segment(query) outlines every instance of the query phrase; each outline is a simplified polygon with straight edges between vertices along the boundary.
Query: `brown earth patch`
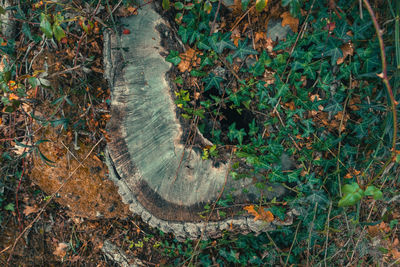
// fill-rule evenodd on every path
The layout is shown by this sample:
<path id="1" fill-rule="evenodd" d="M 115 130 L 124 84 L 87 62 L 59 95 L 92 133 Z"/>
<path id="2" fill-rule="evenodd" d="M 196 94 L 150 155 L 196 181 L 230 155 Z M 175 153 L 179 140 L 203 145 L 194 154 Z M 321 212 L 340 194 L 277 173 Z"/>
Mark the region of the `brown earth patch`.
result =
<path id="1" fill-rule="evenodd" d="M 107 218 L 125 218 L 129 213 L 128 206 L 123 204 L 115 186 L 107 177 L 108 173 L 107 167 L 100 158 L 95 151 L 91 152 L 93 145 L 79 144 L 79 150 L 75 150 L 73 142 L 67 142 L 72 138 L 64 133 L 58 134 L 56 129 L 49 126 L 41 129 L 38 140 L 50 140 L 39 144 L 39 149 L 43 155 L 55 163 L 47 163 L 40 157 L 38 151 L 35 155 L 34 165 L 31 172 L 31 179 L 36 184 L 45 192 L 50 195 L 56 191 L 63 184 L 64 184 L 59 193 L 55 199 L 58 203 L 69 208 L 69 215 L 73 217 L 82 217 L 90 219 Z"/>

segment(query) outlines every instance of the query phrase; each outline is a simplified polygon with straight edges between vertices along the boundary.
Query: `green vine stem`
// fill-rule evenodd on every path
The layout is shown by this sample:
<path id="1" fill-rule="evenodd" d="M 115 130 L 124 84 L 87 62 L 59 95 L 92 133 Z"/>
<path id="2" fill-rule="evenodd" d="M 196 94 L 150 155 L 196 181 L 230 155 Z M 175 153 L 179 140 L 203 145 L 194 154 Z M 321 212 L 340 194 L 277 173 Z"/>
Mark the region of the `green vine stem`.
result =
<path id="1" fill-rule="evenodd" d="M 396 107 L 397 103 L 394 96 L 387 74 L 387 66 L 385 50 L 382 35 L 382 31 L 380 28 L 371 6 L 368 0 L 363 0 L 364 3 L 372 19 L 377 35 L 379 42 L 381 55 L 382 69 L 382 73 L 378 74 L 378 75 L 383 81 L 385 85 L 390 98 L 391 106 L 392 110 L 393 124 L 393 132 L 392 153 L 392 157 L 385 163 L 383 168 L 386 168 L 396 154 L 396 149 L 397 127 L 397 116 Z M 379 177 L 380 173 L 379 171 L 379 175 L 375 176 L 369 183 L 370 184 Z"/>

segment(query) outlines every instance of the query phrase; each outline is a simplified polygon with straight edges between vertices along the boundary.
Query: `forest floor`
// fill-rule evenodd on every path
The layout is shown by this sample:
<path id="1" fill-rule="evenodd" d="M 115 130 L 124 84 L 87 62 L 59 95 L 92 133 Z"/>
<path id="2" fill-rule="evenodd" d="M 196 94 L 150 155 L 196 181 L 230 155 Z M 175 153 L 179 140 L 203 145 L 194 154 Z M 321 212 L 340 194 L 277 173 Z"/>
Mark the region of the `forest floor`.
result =
<path id="1" fill-rule="evenodd" d="M 193 255 L 199 255 L 197 248 L 198 242 L 189 240 L 181 244 L 170 234 L 165 234 L 144 224 L 140 218 L 130 215 L 125 205 L 116 196 L 116 188 L 105 179 L 108 170 L 104 162 L 104 153 L 107 137 L 106 125 L 110 117 L 110 89 L 103 77 L 104 68 L 102 59 L 103 33 L 110 21 L 119 17 L 135 15 L 141 10 L 137 6 L 105 1 L 76 1 L 66 4 L 47 1 L 29 1 L 16 8 L 14 20 L 22 31 L 10 38 L 2 37 L 1 84 L 4 91 L 1 107 L 0 128 L 1 179 L 0 184 L 0 266 L 119 266 L 106 256 L 102 249 L 106 241 L 115 244 L 133 262 L 137 259 L 145 266 L 186 265 L 193 260 Z M 252 40 L 254 46 L 263 46 L 273 54 L 273 48 L 277 43 L 266 37 L 265 32 L 261 30 L 270 18 L 283 18 L 291 28 L 297 31 L 299 21 L 290 16 L 280 5 L 280 1 L 271 1 L 269 13 L 251 17 L 247 13 L 236 10 L 238 20 L 231 16 L 222 19 L 221 29 L 238 22 L 231 36 L 236 46 L 240 38 L 240 32 L 250 28 L 254 29 Z M 398 207 L 391 210 L 391 225 L 387 221 L 369 225 L 368 234 L 375 237 L 378 252 L 395 261 L 400 259 L 400 253 L 396 248 L 399 241 L 397 237 L 397 217 L 400 213 Z M 201 243 L 202 251 L 208 252 L 212 264 L 218 264 L 215 258 L 224 258 L 225 263 L 230 264 L 229 255 L 223 255 L 219 248 L 241 239 L 234 235 L 227 234 L 222 238 Z M 177 75 L 190 70 L 191 66 L 183 61 L 175 70 Z M 122 29 L 122 34 L 136 34 L 127 29 Z M 289 243 L 283 250 L 290 253 L 292 249 Z M 238 258 L 238 254 L 230 249 L 231 257 Z M 345 245 L 343 240 L 335 240 L 337 244 Z M 265 258 L 268 252 L 260 253 L 260 258 Z"/>

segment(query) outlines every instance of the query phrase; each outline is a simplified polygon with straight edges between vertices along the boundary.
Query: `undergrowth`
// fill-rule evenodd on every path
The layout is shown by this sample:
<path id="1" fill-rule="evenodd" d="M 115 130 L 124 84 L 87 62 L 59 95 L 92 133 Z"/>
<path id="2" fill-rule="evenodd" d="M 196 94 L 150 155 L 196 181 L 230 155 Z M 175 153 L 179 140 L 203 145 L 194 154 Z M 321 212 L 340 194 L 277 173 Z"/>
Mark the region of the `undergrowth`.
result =
<path id="1" fill-rule="evenodd" d="M 176 77 L 176 104 L 183 118 L 196 123 L 198 128 L 215 145 L 203 148 L 203 159 L 216 158 L 233 148 L 236 156 L 231 169 L 231 179 L 252 178 L 261 189 L 268 183 L 280 184 L 289 190 L 284 200 L 260 200 L 259 204 L 246 209 L 258 219 L 283 221 L 289 212 L 296 215 L 292 225 L 279 227 L 274 231 L 254 237 L 225 235 L 223 239 L 214 241 L 201 241 L 198 249 L 188 248 L 192 253 L 185 253 L 186 260 L 192 264 L 249 265 L 329 265 L 393 263 L 399 260 L 394 244 L 398 243 L 398 213 L 393 217 L 394 199 L 398 193 L 399 177 L 399 152 L 397 144 L 397 125 L 399 74 L 399 42 L 398 27 L 399 7 L 397 1 L 375 1 L 372 10 L 377 13 L 372 17 L 367 8 L 368 0 L 361 7 L 361 1 L 308 1 L 289 0 L 278 3 L 284 23 L 290 26 L 292 31 L 284 40 L 277 41 L 267 37 L 262 19 L 274 19 L 265 15 L 276 11 L 276 2 L 260 1 L 235 1 L 231 17 L 221 15 L 223 11 L 219 1 L 163 1 L 164 9 L 174 13 L 179 35 L 187 47 L 187 52 L 170 51 L 167 61 L 173 63 L 181 74 Z M 373 247 L 371 230 L 390 224 L 391 229 L 386 246 Z M 379 43 L 376 27 L 381 27 L 383 42 Z M 283 158 L 291 162 L 288 169 Z"/>
<path id="2" fill-rule="evenodd" d="M 214 145 L 203 148 L 203 160 L 218 159 L 231 150 L 236 152 L 231 172 L 231 179 L 253 178 L 258 187 L 263 188 L 266 182 L 280 184 L 288 190 L 287 198 L 269 201 L 261 198 L 259 204 L 245 209 L 259 219 L 284 221 L 289 211 L 294 215 L 293 223 L 259 235 L 239 235 L 225 232 L 221 239 L 182 243 L 161 238 L 155 247 L 169 257 L 172 265 L 268 266 L 279 265 L 327 266 L 365 264 L 398 264 L 400 257 L 398 248 L 399 154 L 397 142 L 397 110 L 400 55 L 399 18 L 400 2 L 377 0 L 372 3 L 378 25 L 382 28 L 384 50 L 380 46 L 373 19 L 361 1 L 324 1 L 288 0 L 276 1 L 248 0 L 236 1 L 232 11 L 227 11 L 218 0 L 196 0 L 174 1 L 162 0 L 163 8 L 174 14 L 179 35 L 188 48 L 185 54 L 172 50 L 166 60 L 178 66 L 176 104 L 183 118 L 196 122 L 199 129 Z M 114 26 L 110 20 L 119 4 L 102 1 L 19 1 L 18 5 L 0 9 L 1 14 L 12 9 L 15 22 L 20 24 L 21 32 L 1 37 L 0 85 L 1 89 L 0 151 L 1 155 L 0 206 L 0 221 L 10 212 L 20 213 L 14 198 L 31 155 L 35 155 L 45 164 L 53 163 L 41 153 L 40 144 L 48 140 L 34 137 L 42 128 L 50 126 L 64 130 L 72 143 L 78 135 L 93 143 L 106 134 L 103 129 L 108 116 L 107 88 L 99 82 L 102 30 Z M 282 40 L 274 40 L 266 36 L 265 21 L 282 17 L 293 31 Z M 130 6 L 122 15 L 132 15 L 138 10 Z M 386 63 L 382 65 L 381 51 L 385 54 Z M 231 201 L 224 199 L 219 204 L 229 205 Z M 60 57 L 65 65 L 56 64 Z M 31 128 L 34 120 L 38 128 Z M 386 64 L 387 74 L 382 68 Z"/>
<path id="3" fill-rule="evenodd" d="M 51 128 L 56 130 L 59 136 L 63 136 L 66 143 L 77 145 L 82 142 L 94 143 L 102 139 L 106 134 L 104 128 L 108 118 L 109 96 L 108 86 L 102 78 L 102 31 L 110 26 L 104 22 L 110 17 L 111 10 L 106 10 L 107 3 L 117 5 L 109 1 L 33 1 L 27 0 L 0 7 L 1 21 L 0 50 L 0 190 L 0 223 L 2 235 L 15 219 L 20 232 L 24 226 L 22 210 L 18 203 L 24 202 L 21 188 L 30 172 L 34 158 L 37 165 L 54 165 L 54 161 L 46 156 L 41 147 L 44 142 L 51 142 L 46 137 L 46 131 Z M 5 248 L 0 259 L 3 264 Z M 12 251 L 7 262 L 8 264 L 12 256 Z"/>

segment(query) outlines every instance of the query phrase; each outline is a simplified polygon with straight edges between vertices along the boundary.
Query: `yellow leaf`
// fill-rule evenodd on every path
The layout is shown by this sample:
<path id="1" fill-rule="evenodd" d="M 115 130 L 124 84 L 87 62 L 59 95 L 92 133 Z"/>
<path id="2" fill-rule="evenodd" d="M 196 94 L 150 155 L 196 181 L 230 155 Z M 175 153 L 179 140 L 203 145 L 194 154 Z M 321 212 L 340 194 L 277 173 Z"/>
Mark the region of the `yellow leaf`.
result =
<path id="1" fill-rule="evenodd" d="M 297 32 L 298 30 L 299 21 L 298 19 L 291 16 L 290 12 L 286 11 L 288 12 L 285 12 L 280 16 L 282 19 L 281 25 L 284 27 L 284 26 L 289 25 L 293 32 Z"/>

